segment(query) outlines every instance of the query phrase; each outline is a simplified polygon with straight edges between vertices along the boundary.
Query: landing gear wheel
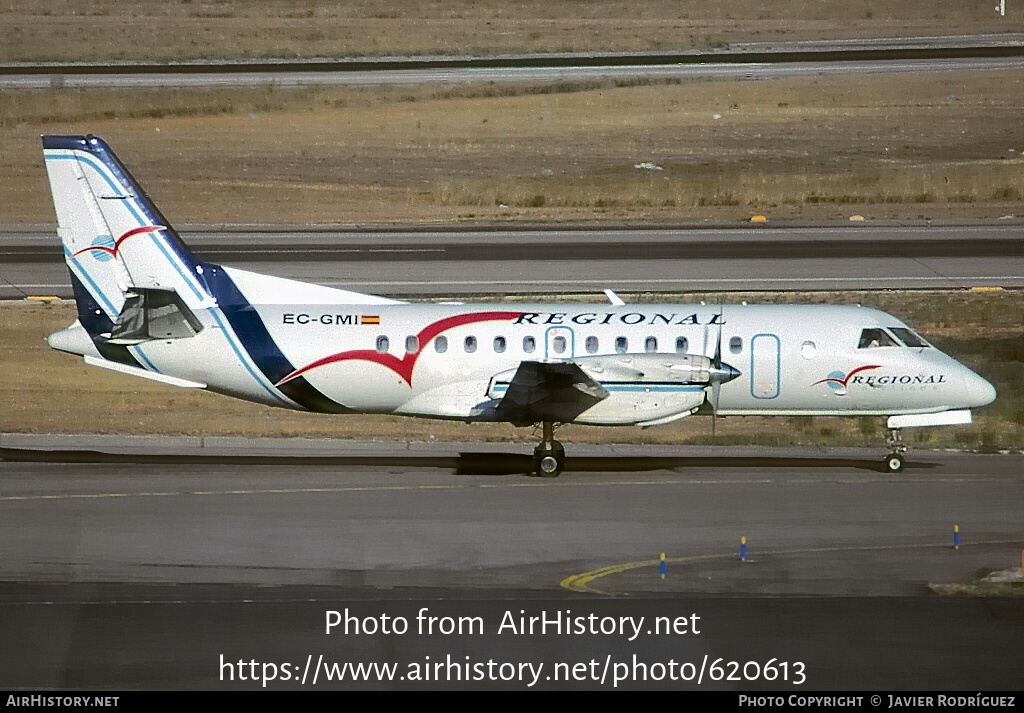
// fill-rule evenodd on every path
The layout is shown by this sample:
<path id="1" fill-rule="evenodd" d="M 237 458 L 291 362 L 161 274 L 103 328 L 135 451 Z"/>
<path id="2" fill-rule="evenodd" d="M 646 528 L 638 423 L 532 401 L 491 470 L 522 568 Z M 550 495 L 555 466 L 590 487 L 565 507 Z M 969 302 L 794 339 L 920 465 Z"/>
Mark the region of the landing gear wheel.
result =
<path id="1" fill-rule="evenodd" d="M 883 464 L 884 471 L 893 474 L 903 472 L 905 461 L 905 455 L 907 448 L 903 443 L 901 431 L 898 429 L 888 429 L 886 437 L 886 443 L 890 451 Z"/>
<path id="2" fill-rule="evenodd" d="M 890 473 L 898 473 L 904 470 L 904 456 L 899 453 L 892 453 L 887 456 L 884 464 L 885 470 Z"/>
<path id="3" fill-rule="evenodd" d="M 534 475 L 541 477 L 557 477 L 564 469 L 565 454 L 564 447 L 557 441 L 553 441 L 541 444 L 534 450 Z"/>
<path id="4" fill-rule="evenodd" d="M 541 457 L 536 466 L 536 471 L 539 476 L 544 477 L 557 477 L 560 473 L 562 469 L 556 457 L 550 455 Z"/>

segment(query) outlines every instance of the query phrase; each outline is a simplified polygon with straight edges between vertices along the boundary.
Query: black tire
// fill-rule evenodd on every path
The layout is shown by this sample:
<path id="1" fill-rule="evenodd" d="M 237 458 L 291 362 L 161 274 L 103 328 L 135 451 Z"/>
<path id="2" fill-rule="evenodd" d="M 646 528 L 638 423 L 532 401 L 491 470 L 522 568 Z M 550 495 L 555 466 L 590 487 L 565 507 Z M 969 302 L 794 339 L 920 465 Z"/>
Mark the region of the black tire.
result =
<path id="1" fill-rule="evenodd" d="M 556 477 L 563 471 L 563 464 L 561 460 L 554 455 L 549 453 L 535 460 L 535 473 L 540 477 Z"/>
<path id="2" fill-rule="evenodd" d="M 891 473 L 899 473 L 903 471 L 905 465 L 905 461 L 903 455 L 898 453 L 892 453 L 887 456 L 884 462 L 883 466 L 886 472 Z"/>
<path id="3" fill-rule="evenodd" d="M 533 475 L 540 477 L 557 477 L 564 470 L 565 460 L 565 453 L 563 445 L 557 441 L 553 441 L 549 444 L 541 444 L 535 450 L 533 464 Z"/>

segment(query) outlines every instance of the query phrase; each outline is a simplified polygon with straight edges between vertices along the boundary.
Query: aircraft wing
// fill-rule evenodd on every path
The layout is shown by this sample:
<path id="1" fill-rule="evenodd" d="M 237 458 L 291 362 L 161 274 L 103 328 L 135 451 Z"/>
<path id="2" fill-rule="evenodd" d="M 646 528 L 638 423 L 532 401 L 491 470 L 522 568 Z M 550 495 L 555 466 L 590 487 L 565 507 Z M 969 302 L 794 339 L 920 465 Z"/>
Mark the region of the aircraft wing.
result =
<path id="1" fill-rule="evenodd" d="M 496 408 L 496 414 L 500 419 L 523 425 L 544 421 L 559 422 L 571 422 L 581 413 L 606 398 L 610 395 L 601 385 L 589 376 L 576 363 L 566 362 L 550 363 L 546 362 L 522 361 L 508 385 L 507 389 Z"/>

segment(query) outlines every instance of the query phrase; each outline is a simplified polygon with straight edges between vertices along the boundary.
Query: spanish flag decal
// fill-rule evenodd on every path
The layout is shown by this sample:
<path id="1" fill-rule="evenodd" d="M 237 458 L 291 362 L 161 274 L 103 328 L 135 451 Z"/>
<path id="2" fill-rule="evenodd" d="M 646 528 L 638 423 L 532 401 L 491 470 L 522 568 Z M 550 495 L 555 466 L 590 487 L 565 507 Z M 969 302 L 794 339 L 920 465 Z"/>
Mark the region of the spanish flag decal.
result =
<path id="1" fill-rule="evenodd" d="M 380 315 L 362 315 L 360 318 L 360 324 L 365 325 L 380 325 Z"/>

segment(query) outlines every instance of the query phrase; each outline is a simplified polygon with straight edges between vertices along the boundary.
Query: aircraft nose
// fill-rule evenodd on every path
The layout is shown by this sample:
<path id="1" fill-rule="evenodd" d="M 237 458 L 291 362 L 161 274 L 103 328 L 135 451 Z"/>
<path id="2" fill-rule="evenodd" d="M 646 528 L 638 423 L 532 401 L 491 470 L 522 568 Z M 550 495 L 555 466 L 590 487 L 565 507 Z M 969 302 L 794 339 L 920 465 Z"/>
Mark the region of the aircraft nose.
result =
<path id="1" fill-rule="evenodd" d="M 970 370 L 965 368 L 965 378 L 964 382 L 967 402 L 966 406 L 970 408 L 984 406 L 993 402 L 996 397 L 996 390 L 987 380 Z"/>

